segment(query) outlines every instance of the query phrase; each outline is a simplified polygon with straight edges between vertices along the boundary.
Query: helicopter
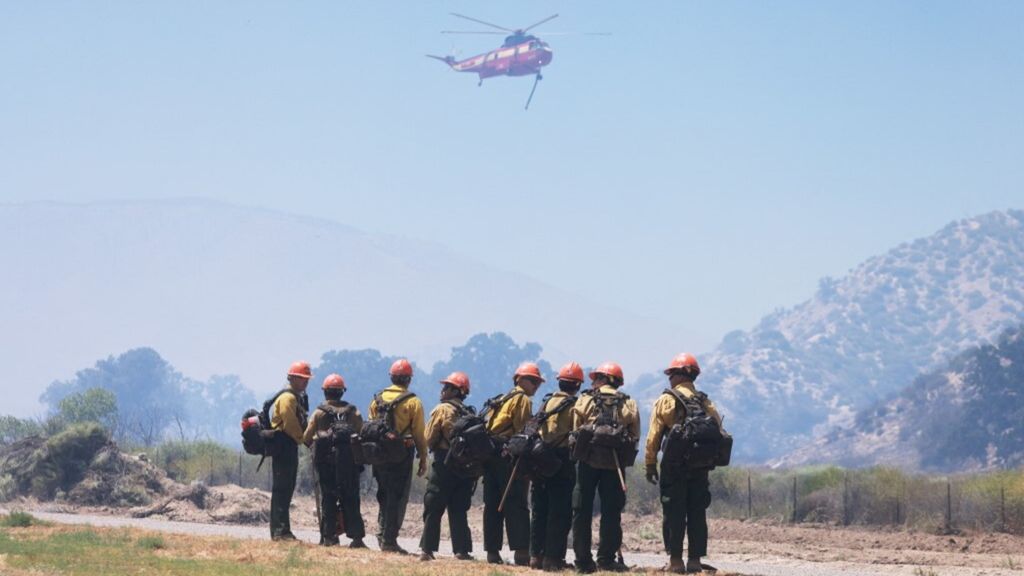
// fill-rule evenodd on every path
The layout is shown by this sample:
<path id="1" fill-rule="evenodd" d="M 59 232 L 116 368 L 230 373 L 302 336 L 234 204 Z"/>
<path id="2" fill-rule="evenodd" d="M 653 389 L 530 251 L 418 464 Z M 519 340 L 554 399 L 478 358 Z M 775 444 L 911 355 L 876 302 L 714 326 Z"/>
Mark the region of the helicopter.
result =
<path id="1" fill-rule="evenodd" d="M 425 56 L 446 63 L 453 71 L 475 73 L 478 77 L 478 86 L 482 86 L 484 79 L 499 76 L 525 76 L 534 75 L 535 80 L 524 108 L 528 110 L 538 84 L 544 78 L 540 70 L 552 62 L 553 52 L 547 42 L 527 32 L 558 17 L 557 13 L 524 28 L 512 29 L 457 13 L 449 13 L 453 16 L 497 29 L 497 31 L 461 31 L 445 30 L 441 34 L 492 34 L 496 35 L 508 33 L 501 47 L 463 60 L 458 60 L 453 56 L 438 56 L 429 54 Z M 611 35 L 608 33 L 581 33 L 585 35 Z M 571 35 L 574 33 L 554 33 L 548 35 Z"/>

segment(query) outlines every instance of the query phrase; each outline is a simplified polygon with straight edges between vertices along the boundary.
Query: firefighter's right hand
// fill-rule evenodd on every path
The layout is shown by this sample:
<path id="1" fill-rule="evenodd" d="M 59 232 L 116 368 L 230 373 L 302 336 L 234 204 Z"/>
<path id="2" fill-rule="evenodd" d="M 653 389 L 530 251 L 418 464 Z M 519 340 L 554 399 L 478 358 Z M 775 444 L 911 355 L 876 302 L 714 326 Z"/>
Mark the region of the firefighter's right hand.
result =
<path id="1" fill-rule="evenodd" d="M 652 484 L 657 484 L 659 480 L 659 477 L 656 464 L 648 464 L 646 467 L 646 471 L 645 476 L 647 481 Z"/>

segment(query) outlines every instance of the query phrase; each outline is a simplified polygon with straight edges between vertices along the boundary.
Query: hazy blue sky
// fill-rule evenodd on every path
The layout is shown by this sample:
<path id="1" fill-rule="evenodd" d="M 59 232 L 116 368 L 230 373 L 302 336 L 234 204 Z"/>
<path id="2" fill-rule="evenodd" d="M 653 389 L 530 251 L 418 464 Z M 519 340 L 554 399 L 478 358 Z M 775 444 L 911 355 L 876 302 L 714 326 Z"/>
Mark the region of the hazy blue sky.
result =
<path id="1" fill-rule="evenodd" d="M 642 314 L 665 314 L 705 335 L 693 348 L 704 349 L 728 329 L 750 327 L 763 313 L 810 297 L 820 276 L 841 274 L 865 258 L 964 216 L 1024 204 L 1024 2 L 726 2 L 245 2 L 0 2 L 0 201 L 55 200 L 85 202 L 104 199 L 197 196 L 335 219 L 360 228 L 440 242 L 468 255 Z M 555 54 L 529 113 L 521 109 L 532 80 L 497 78 L 477 89 L 475 77 L 456 74 L 422 54 L 460 50 L 465 57 L 494 46 L 501 37 L 442 36 L 438 30 L 473 27 L 446 15 L 452 10 L 515 27 L 557 12 L 562 16 L 536 31 L 611 31 L 612 37 L 551 37 Z"/>

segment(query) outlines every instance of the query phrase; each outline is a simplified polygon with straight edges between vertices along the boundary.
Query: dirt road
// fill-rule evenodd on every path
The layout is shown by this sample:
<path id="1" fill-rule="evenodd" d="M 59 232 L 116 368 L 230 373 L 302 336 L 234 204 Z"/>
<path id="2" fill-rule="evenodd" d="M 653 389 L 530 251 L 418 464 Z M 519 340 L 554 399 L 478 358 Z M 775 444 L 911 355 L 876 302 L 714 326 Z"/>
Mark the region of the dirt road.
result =
<path id="1" fill-rule="evenodd" d="M 964 551 L 963 546 L 954 551 L 931 550 L 934 546 L 926 541 L 915 549 L 902 547 L 915 539 L 896 539 L 898 548 L 886 547 L 884 535 L 867 531 L 805 529 L 803 533 L 772 539 L 770 534 L 776 527 L 750 525 L 753 534 L 769 537 L 754 540 L 743 530 L 721 529 L 722 537 L 716 538 L 714 554 L 706 560 L 725 572 L 733 574 L 777 576 L 1021 576 L 1024 562 L 1024 547 L 1008 553 L 1005 545 L 1013 545 L 1014 541 L 979 547 L 999 551 L 985 552 Z M 226 536 L 258 540 L 269 539 L 266 527 L 169 521 L 158 519 L 32 511 L 40 519 L 63 524 L 81 524 L 105 527 L 131 527 L 182 534 Z M 642 569 L 656 569 L 664 564 L 665 556 L 644 552 L 631 552 L 625 557 L 628 563 Z M 295 532 L 302 541 L 316 543 L 318 536 L 314 530 L 300 529 Z M 868 550 L 861 549 L 860 543 L 845 548 L 839 541 L 855 542 L 866 537 L 877 543 Z M 406 549 L 415 550 L 418 542 L 407 537 L 400 542 Z M 441 554 L 451 553 L 447 543 L 442 541 Z M 372 537 L 367 542 L 374 545 Z"/>

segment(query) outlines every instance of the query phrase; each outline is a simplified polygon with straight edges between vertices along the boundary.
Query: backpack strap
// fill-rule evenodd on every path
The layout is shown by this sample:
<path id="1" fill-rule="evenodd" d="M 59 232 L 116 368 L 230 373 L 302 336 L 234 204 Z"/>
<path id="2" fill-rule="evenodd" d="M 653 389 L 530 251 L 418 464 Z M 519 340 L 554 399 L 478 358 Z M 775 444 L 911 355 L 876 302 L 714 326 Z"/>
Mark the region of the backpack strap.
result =
<path id="1" fill-rule="evenodd" d="M 342 406 L 333 406 L 326 402 L 324 402 L 317 407 L 317 409 L 321 410 L 331 415 L 336 419 L 347 418 L 355 409 L 353 405 L 348 403 L 342 402 Z"/>
<path id="2" fill-rule="evenodd" d="M 681 421 L 689 411 L 690 407 L 696 407 L 701 413 L 706 413 L 705 403 L 707 399 L 707 395 L 702 392 L 695 392 L 693 398 L 687 398 L 679 392 L 672 388 L 668 388 L 663 392 L 673 397 L 677 403 L 677 411 L 680 407 L 683 411 Z"/>
<path id="3" fill-rule="evenodd" d="M 308 399 L 306 405 L 303 404 L 303 399 L 305 395 L 298 394 L 289 387 L 285 387 L 274 394 L 271 398 L 264 402 L 262 414 L 268 424 L 271 420 L 270 410 L 274 407 L 279 397 L 287 393 L 291 394 L 295 397 L 301 412 L 299 416 L 300 423 L 305 428 L 304 422 L 308 414 Z"/>
<path id="4" fill-rule="evenodd" d="M 472 415 L 476 415 L 476 411 L 472 406 L 463 404 L 459 404 L 451 401 L 445 401 L 441 403 L 443 403 L 453 407 L 457 412 L 459 417 L 464 416 Z"/>
<path id="5" fill-rule="evenodd" d="M 510 391 L 511 392 L 493 397 L 485 402 L 484 409 L 478 414 L 482 417 L 487 418 L 491 412 L 498 410 L 514 397 L 525 394 L 523 391 L 517 390 Z"/>
<path id="6" fill-rule="evenodd" d="M 485 408 L 481 415 L 489 425 L 491 416 L 496 410 L 500 410 L 504 405 L 512 399 L 518 396 L 525 395 L 525 392 L 518 390 L 514 390 L 499 397 L 493 398 L 486 403 Z M 497 434 L 499 431 L 491 429 L 490 434 Z M 504 432 L 505 430 L 500 431 Z"/>
<path id="7" fill-rule="evenodd" d="M 574 396 L 566 396 L 558 405 L 549 412 L 545 412 L 543 409 L 536 414 L 534 418 L 539 423 L 543 423 L 549 418 L 558 414 L 576 404 L 578 398 Z M 553 395 L 548 395 L 543 400 L 543 404 L 545 407 Z"/>
<path id="8" fill-rule="evenodd" d="M 407 391 L 401 394 L 389 402 L 380 402 L 378 405 L 378 410 L 382 410 L 385 416 L 388 420 L 388 424 L 392 429 L 396 428 L 394 417 L 394 411 L 397 406 L 409 399 L 416 397 L 415 393 Z M 399 432 L 399 436 L 404 436 L 412 427 L 411 421 L 404 431 Z M 381 394 L 378 394 L 376 398 L 380 398 Z"/>

